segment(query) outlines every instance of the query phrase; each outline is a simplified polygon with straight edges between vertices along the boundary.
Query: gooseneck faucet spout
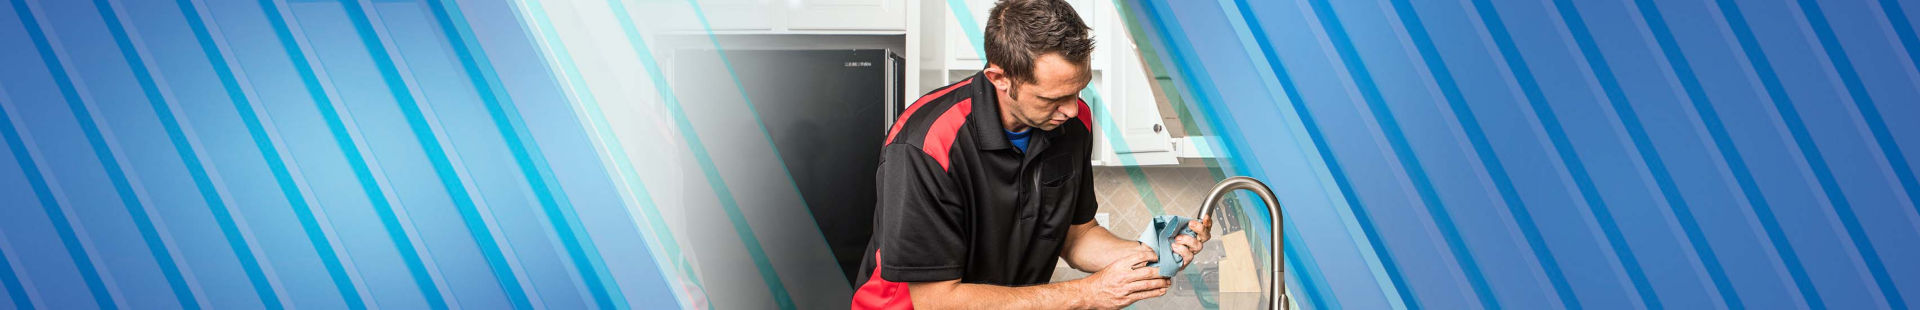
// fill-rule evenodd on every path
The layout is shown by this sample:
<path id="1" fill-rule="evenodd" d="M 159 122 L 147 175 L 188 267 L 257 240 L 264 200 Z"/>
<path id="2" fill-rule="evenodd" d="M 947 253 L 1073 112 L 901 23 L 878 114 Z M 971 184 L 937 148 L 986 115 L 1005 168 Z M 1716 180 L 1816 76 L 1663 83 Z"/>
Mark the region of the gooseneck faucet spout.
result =
<path id="1" fill-rule="evenodd" d="M 1246 176 L 1234 176 L 1226 179 L 1216 184 L 1205 198 L 1197 217 L 1207 217 L 1213 213 L 1215 205 L 1226 196 L 1236 190 L 1248 190 L 1254 192 L 1266 206 L 1272 217 L 1270 235 L 1272 243 L 1269 253 L 1268 265 L 1273 267 L 1270 273 L 1267 292 L 1271 293 L 1268 297 L 1268 309 L 1286 309 L 1282 261 L 1284 263 L 1281 212 L 1281 207 L 1270 188 L 1261 181 Z"/>

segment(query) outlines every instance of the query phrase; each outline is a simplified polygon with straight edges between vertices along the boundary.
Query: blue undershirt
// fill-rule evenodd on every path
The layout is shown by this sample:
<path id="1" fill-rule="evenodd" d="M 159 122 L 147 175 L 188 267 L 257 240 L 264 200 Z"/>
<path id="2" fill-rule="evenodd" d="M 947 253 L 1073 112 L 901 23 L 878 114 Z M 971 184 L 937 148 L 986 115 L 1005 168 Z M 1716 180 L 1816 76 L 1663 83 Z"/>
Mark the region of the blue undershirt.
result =
<path id="1" fill-rule="evenodd" d="M 1006 131 L 1007 138 L 1014 146 L 1022 152 L 1025 152 L 1033 132 L 1032 128 L 1029 128 L 1020 132 Z"/>

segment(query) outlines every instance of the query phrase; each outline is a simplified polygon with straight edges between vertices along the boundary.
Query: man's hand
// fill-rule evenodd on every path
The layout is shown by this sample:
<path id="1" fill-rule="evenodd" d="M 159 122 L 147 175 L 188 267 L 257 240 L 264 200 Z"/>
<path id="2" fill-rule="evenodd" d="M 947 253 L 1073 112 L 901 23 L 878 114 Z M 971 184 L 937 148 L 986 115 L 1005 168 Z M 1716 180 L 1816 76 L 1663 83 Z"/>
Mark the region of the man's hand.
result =
<path id="1" fill-rule="evenodd" d="M 1171 279 L 1159 277 L 1158 268 L 1144 267 L 1147 263 L 1158 259 L 1150 250 L 1146 252 L 1135 252 L 1131 255 L 1125 256 L 1088 277 L 1077 281 L 1085 298 L 1080 306 L 1095 309 L 1119 309 L 1144 299 L 1163 296 L 1171 285 Z"/>
<path id="2" fill-rule="evenodd" d="M 1210 239 L 1211 215 L 1203 215 L 1199 220 L 1193 220 L 1188 223 L 1189 228 L 1195 233 L 1195 236 L 1179 235 L 1175 238 L 1172 251 L 1182 258 L 1180 269 L 1183 270 L 1189 264 L 1193 262 L 1194 258 L 1203 248 L 1203 244 Z"/>

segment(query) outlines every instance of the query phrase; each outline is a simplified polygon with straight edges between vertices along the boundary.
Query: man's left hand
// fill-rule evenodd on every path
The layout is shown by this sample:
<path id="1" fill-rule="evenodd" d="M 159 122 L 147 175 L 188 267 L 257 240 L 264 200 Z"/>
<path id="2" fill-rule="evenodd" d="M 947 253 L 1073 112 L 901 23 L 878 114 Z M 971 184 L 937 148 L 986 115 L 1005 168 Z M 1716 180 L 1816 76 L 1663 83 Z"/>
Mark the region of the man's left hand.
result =
<path id="1" fill-rule="evenodd" d="M 1180 269 L 1184 270 L 1187 265 L 1192 263 L 1194 258 L 1203 248 L 1203 244 L 1210 239 L 1211 215 L 1206 215 L 1197 220 L 1188 221 L 1188 226 L 1195 234 L 1192 236 L 1182 234 L 1176 237 L 1173 244 L 1173 251 L 1182 258 Z"/>

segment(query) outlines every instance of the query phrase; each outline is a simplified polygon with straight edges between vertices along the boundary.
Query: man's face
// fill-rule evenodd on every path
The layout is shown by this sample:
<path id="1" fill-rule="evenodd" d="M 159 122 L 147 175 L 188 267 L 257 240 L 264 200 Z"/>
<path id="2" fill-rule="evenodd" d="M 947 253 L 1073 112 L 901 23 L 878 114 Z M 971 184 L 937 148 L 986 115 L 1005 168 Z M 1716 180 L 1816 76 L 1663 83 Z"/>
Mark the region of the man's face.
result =
<path id="1" fill-rule="evenodd" d="M 989 68 L 987 76 L 997 89 L 1004 124 L 1008 130 L 1019 131 L 1029 127 L 1050 131 L 1078 116 L 1079 93 L 1090 83 L 1092 75 L 1088 66 L 1071 62 L 1057 53 L 1049 53 L 1036 57 L 1033 81 L 1023 82 L 1012 79 L 996 66 Z"/>

